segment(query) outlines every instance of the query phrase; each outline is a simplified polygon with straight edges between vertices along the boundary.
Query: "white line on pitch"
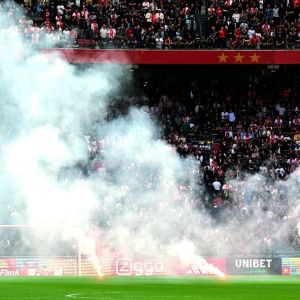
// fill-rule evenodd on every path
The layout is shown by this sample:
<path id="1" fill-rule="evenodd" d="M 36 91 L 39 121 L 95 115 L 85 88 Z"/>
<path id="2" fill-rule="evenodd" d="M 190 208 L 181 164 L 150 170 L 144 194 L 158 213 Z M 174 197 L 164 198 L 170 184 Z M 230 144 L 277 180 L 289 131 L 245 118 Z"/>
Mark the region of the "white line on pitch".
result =
<path id="1" fill-rule="evenodd" d="M 77 293 L 65 295 L 65 297 L 69 298 L 80 299 L 93 299 L 106 300 L 110 300 L 113 298 L 109 297 L 105 297 L 108 295 L 109 296 L 111 294 L 119 294 L 122 292 L 115 292 L 111 291 L 113 292 L 104 292 L 95 294 L 91 293 Z M 85 295 L 87 296 L 84 296 Z"/>

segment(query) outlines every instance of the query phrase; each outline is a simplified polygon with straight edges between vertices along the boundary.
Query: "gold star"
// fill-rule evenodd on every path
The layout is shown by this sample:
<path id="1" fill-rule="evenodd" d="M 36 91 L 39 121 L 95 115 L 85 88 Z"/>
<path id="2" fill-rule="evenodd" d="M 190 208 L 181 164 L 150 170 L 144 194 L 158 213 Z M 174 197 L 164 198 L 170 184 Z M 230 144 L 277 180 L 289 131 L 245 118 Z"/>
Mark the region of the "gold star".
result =
<path id="1" fill-rule="evenodd" d="M 227 60 L 228 56 L 223 53 L 225 52 L 222 52 L 222 54 L 218 56 L 220 64 L 222 62 L 227 63 Z"/>
<path id="2" fill-rule="evenodd" d="M 260 58 L 260 56 L 258 56 L 255 52 L 254 54 L 249 56 L 251 59 L 251 63 L 258 63 Z"/>
<path id="3" fill-rule="evenodd" d="M 244 62 L 242 61 L 244 57 L 245 56 L 242 56 L 239 52 L 238 54 L 234 56 L 235 60 L 236 63 L 240 62 L 240 63 Z"/>

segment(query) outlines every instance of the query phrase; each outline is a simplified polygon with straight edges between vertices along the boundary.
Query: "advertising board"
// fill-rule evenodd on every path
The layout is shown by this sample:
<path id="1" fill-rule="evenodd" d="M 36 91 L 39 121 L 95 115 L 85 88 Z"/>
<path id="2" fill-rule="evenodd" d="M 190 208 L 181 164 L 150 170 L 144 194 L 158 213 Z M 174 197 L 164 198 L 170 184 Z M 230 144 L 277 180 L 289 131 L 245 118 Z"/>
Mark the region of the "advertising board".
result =
<path id="1" fill-rule="evenodd" d="M 300 275 L 300 258 L 293 257 L 291 258 L 282 258 L 282 275 Z"/>
<path id="2" fill-rule="evenodd" d="M 115 259 L 112 265 L 112 275 L 123 276 L 147 276 L 170 275 L 181 275 L 179 276 L 192 275 L 200 276 L 203 275 L 209 275 L 226 274 L 226 262 L 225 258 L 210 258 L 200 259 L 193 262 L 187 264 L 183 264 L 175 260 L 171 260 L 167 258 L 163 259 L 144 258 L 130 257 L 132 258 L 124 257 L 120 257 Z"/>
<path id="3" fill-rule="evenodd" d="M 44 261 L 37 259 L 25 259 L 21 258 L 19 259 L 11 258 L 13 259 L 0 258 L 0 277 L 5 276 L 9 276 L 7 277 L 14 276 L 59 276 L 63 275 L 62 269 L 56 269 L 47 267 Z"/>
<path id="4" fill-rule="evenodd" d="M 257 275 L 261 274 L 263 275 L 272 274 L 277 275 L 281 274 L 281 258 L 267 258 L 261 257 L 255 258 L 251 257 L 239 257 L 235 258 L 227 258 L 227 268 L 228 274 L 233 275 Z"/>

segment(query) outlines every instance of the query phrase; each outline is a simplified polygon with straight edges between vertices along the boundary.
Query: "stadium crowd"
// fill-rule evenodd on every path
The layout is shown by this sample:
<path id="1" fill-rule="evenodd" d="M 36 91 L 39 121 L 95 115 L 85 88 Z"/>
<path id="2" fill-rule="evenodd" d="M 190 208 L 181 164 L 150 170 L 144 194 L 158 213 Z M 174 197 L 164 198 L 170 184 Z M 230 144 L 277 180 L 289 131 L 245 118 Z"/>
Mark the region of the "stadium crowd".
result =
<path id="1" fill-rule="evenodd" d="M 144 111 L 164 129 L 163 139 L 175 149 L 183 158 L 193 156 L 199 161 L 200 187 L 205 186 L 203 193 L 199 195 L 198 204 L 201 208 L 206 207 L 219 222 L 226 222 L 235 215 L 242 220 L 253 217 L 254 210 L 258 207 L 274 220 L 284 220 L 285 225 L 289 228 L 282 239 L 296 251 L 300 250 L 300 239 L 297 227 L 297 217 L 290 215 L 292 206 L 298 203 L 296 199 L 289 199 L 286 183 L 288 179 L 298 181 L 296 170 L 300 164 L 300 109 L 299 105 L 300 87 L 300 79 L 293 71 L 283 70 L 279 73 L 264 69 L 254 72 L 240 72 L 234 68 L 230 70 L 219 70 L 217 75 L 213 70 L 197 76 L 190 68 L 186 72 L 169 69 L 165 73 L 161 70 L 154 72 L 155 76 L 148 77 L 140 82 L 142 89 L 140 101 L 125 99 L 130 103 L 137 102 L 140 107 Z M 269 244 L 263 251 L 272 252 L 277 246 L 267 239 Z M 251 181 L 256 173 L 261 175 L 257 183 Z M 180 189 L 190 189 L 183 182 Z M 270 237 L 274 232 L 274 223 L 271 228 Z M 295 183 L 295 193 L 299 192 Z M 119 106 L 122 112 L 124 103 Z M 265 231 L 262 238 L 266 240 Z M 229 79 L 226 75 L 231 71 Z M 121 111 L 117 109 L 115 114 Z"/>
<path id="2" fill-rule="evenodd" d="M 297 2 L 279 0 L 275 1 L 250 1 L 234 0 L 208 1 L 207 11 L 203 13 L 204 4 L 196 1 L 172 0 L 165 1 L 147 0 L 140 1 L 132 0 L 114 0 L 86 1 L 81 5 L 76 5 L 75 1 L 55 0 L 40 1 L 24 2 L 25 16 L 19 18 L 19 24 L 16 30 L 24 34 L 26 40 L 40 46 L 74 47 L 119 48 L 131 49 L 136 48 L 165 49 L 204 48 L 235 48 L 270 49 L 274 48 L 283 49 L 292 49 L 299 46 L 300 36 L 299 14 L 300 10 Z M 9 11 L 9 18 L 16 14 L 16 8 L 12 7 Z"/>
<path id="3" fill-rule="evenodd" d="M 262 241 L 256 251 L 267 254 L 294 253 L 300 250 L 300 239 L 297 227 L 298 218 L 291 214 L 293 206 L 298 205 L 296 197 L 289 195 L 287 182 L 293 185 L 294 193 L 298 192 L 298 175 L 296 170 L 300 164 L 300 78 L 292 67 L 274 73 L 262 66 L 248 72 L 243 72 L 237 67 L 229 67 L 225 69 L 207 68 L 201 72 L 190 67 L 174 69 L 176 67 L 162 68 L 148 66 L 134 71 L 135 88 L 124 87 L 123 93 L 111 100 L 107 115 L 108 121 L 127 113 L 129 107 L 136 106 L 145 112 L 162 130 L 162 139 L 179 153 L 182 158 L 194 157 L 196 161 L 198 187 L 194 191 L 189 182 L 180 182 L 179 190 L 183 192 L 191 190 L 194 198 L 190 200 L 200 209 L 208 211 L 219 224 L 226 224 L 229 220 L 236 219 L 242 223 L 255 217 L 257 210 L 264 212 L 266 219 L 251 233 L 247 232 L 248 237 L 254 234 L 256 239 Z M 102 159 L 102 152 L 105 148 L 105 141 L 88 133 L 87 145 L 88 159 L 67 167 L 59 175 L 58 180 L 62 180 L 66 177 L 88 176 L 109 168 Z M 0 241 L 0 249 L 10 252 L 11 247 L 19 240 L 12 242 L 6 239 Z M 10 209 L 6 217 L 12 214 L 16 208 L 8 202 Z M 255 174 L 260 176 L 257 182 L 253 180 Z M 224 76 L 229 72 L 231 76 Z"/>

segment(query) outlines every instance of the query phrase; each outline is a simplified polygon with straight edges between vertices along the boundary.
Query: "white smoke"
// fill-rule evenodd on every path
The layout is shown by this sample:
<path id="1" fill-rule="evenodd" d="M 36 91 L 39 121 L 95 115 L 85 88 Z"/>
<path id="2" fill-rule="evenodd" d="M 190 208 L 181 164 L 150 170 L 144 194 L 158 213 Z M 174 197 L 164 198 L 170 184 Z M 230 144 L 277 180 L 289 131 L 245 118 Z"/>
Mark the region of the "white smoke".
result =
<path id="1" fill-rule="evenodd" d="M 19 33 L 10 34 L 12 27 L 3 27 L 0 40 L 0 82 L 1 120 L 0 131 L 1 145 L 0 156 L 1 174 L 0 201 L 9 207 L 9 211 L 0 216 L 3 222 L 26 223 L 45 228 L 44 233 L 60 232 L 65 238 L 79 236 L 89 227 L 96 228 L 108 252 L 154 256 L 173 253 L 179 256 L 182 262 L 190 262 L 193 255 L 200 254 L 222 255 L 238 251 L 242 254 L 252 252 L 260 248 L 257 234 L 265 230 L 265 238 L 280 238 L 287 226 L 280 220 L 262 210 L 265 199 L 266 180 L 263 175 L 250 176 L 244 183 L 234 181 L 230 182 L 239 194 L 250 192 L 252 205 L 240 207 L 241 215 L 245 212 L 245 218 L 236 218 L 234 211 L 227 211 L 226 222 L 219 224 L 200 206 L 199 192 L 204 188 L 199 183 L 199 162 L 192 158 L 180 159 L 172 147 L 159 139 L 159 132 L 147 114 L 136 109 L 131 109 L 128 115 L 110 121 L 106 120 L 107 106 L 112 96 L 118 94 L 119 84 L 128 76 L 126 68 L 109 64 L 79 71 L 73 66 L 63 61 L 58 55 L 46 56 L 24 45 Z M 70 167 L 88 159 L 87 142 L 92 135 L 101 143 L 100 152 L 102 168 L 86 177 L 75 168 Z M 60 176 L 60 172 L 69 166 L 73 176 Z M 298 185 L 297 176 L 284 185 Z M 293 196 L 294 189 L 290 189 L 288 195 L 297 206 L 296 200 Z M 189 251 L 185 251 L 183 245 L 189 245 Z M 79 232 L 70 230 L 70 228 L 79 228 Z M 198 255 L 196 260 L 203 262 Z M 292 212 L 285 212 L 287 217 Z"/>
<path id="2" fill-rule="evenodd" d="M 1 87 L 0 91 L 1 107 L 1 161 L 3 182 L 8 182 L 10 187 L 13 191 L 9 193 L 6 186 L 1 188 L 1 198 L 11 203 L 21 199 L 25 202 L 26 210 L 13 212 L 14 222 L 28 222 L 32 224 L 39 224 L 59 226 L 63 225 L 82 225 L 87 221 L 90 210 L 95 205 L 96 195 L 89 181 L 75 180 L 68 187 L 64 187 L 56 180 L 60 169 L 65 166 L 87 158 L 87 148 L 84 136 L 89 128 L 91 121 L 95 119 L 99 121 L 105 117 L 105 109 L 111 93 L 115 93 L 118 88 L 120 80 L 124 75 L 124 69 L 116 65 L 106 65 L 99 68 L 87 69 L 79 74 L 75 67 L 67 63 L 56 55 L 46 56 L 22 43 L 22 32 L 10 33 L 15 27 L 12 21 L 8 22 L 7 9 L 1 13 L 2 24 L 1 28 L 0 51 L 1 58 L 0 69 Z M 4 4 L 9 7 L 10 3 Z"/>

